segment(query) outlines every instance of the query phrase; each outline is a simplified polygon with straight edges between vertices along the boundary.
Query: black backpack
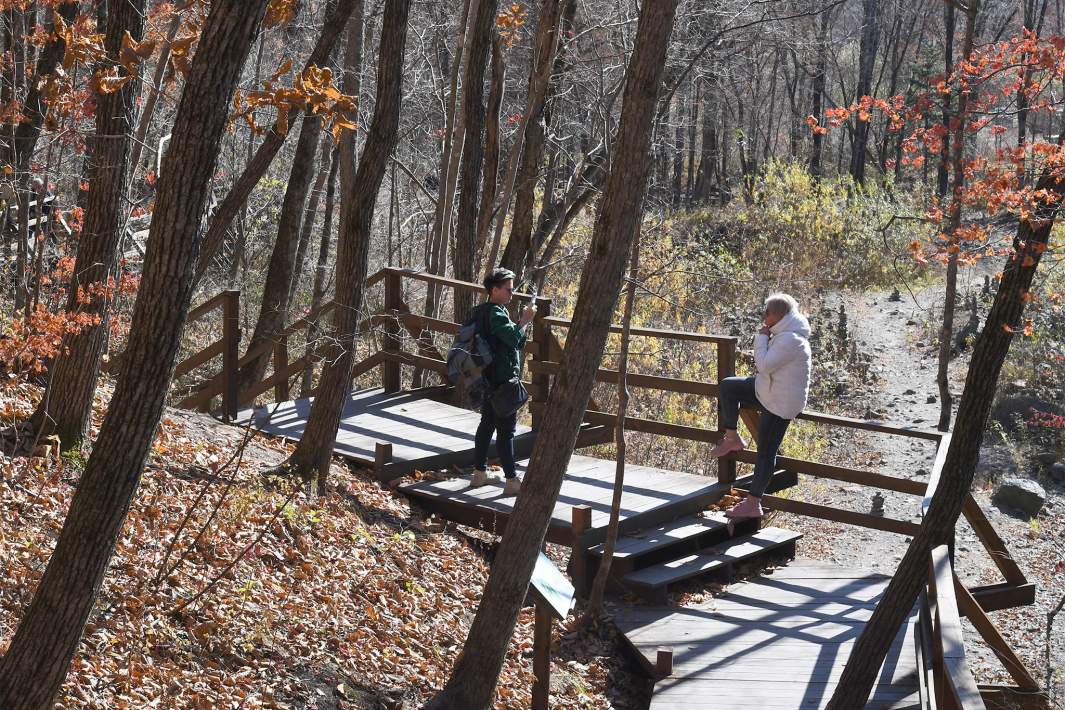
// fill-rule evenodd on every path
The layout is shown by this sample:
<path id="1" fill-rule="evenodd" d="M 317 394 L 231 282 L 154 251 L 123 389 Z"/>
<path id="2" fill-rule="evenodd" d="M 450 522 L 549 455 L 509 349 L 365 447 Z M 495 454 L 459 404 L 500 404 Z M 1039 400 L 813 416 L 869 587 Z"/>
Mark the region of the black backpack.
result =
<path id="1" fill-rule="evenodd" d="M 490 306 L 483 304 L 475 308 L 469 319 L 461 326 L 447 355 L 447 378 L 450 383 L 466 393 L 471 403 L 478 407 L 491 388 L 485 373 L 492 363 L 494 356 L 488 320 Z"/>

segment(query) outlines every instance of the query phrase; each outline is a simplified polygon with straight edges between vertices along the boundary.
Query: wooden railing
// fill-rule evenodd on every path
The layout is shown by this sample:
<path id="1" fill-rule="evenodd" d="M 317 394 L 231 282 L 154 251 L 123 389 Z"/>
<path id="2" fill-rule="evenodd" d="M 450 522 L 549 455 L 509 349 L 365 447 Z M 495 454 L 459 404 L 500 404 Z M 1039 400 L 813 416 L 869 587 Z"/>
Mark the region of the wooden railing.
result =
<path id="1" fill-rule="evenodd" d="M 943 545 L 932 549 L 926 588 L 922 591 L 919 603 L 920 616 L 916 640 L 919 665 L 922 706 L 939 710 L 981 710 L 986 707 L 967 663 L 961 622 L 955 591 L 953 568 L 947 546 Z"/>
<path id="2" fill-rule="evenodd" d="M 942 662 L 932 677 L 961 708 L 973 707 L 971 676 L 965 680 L 956 619 L 965 615 L 995 651 L 1017 683 L 1017 687 L 981 688 L 984 694 L 1020 692 L 1024 698 L 1042 697 L 1035 681 L 989 619 L 986 612 L 1034 602 L 1034 590 L 972 495 L 965 500 L 964 515 L 1005 580 L 1001 583 L 967 589 L 953 573 L 950 557 L 937 547 L 927 597 Z M 276 402 L 290 398 L 290 379 L 315 364 L 316 352 L 289 360 L 289 338 L 334 310 L 331 301 L 289 325 L 272 341 L 239 356 L 239 292 L 227 290 L 190 312 L 189 323 L 221 308 L 223 312 L 223 337 L 178 364 L 177 375 L 185 375 L 222 355 L 222 368 L 203 382 L 197 392 L 182 401 L 182 406 L 207 410 L 220 394 L 224 415 L 234 417 L 239 409 L 272 389 Z M 354 366 L 353 378 L 380 367 L 382 388 L 390 393 L 401 390 L 403 366 L 446 375 L 446 357 L 433 344 L 432 333 L 455 335 L 460 323 L 414 313 L 404 300 L 404 282 L 418 282 L 483 295 L 482 285 L 389 266 L 368 277 L 365 290 L 383 286 L 382 309 L 361 321 L 360 331 L 374 330 L 380 337 L 380 347 Z M 925 513 L 942 475 L 951 435 L 934 430 L 806 411 L 799 418 L 813 423 L 935 442 L 936 448 L 928 484 L 872 471 L 788 457 L 778 457 L 779 474 L 800 474 L 919 497 Z M 707 344 L 715 350 L 714 382 L 636 373 L 626 375 L 629 387 L 718 399 L 718 419 L 720 423 L 719 382 L 736 373 L 737 337 L 653 328 L 631 328 L 632 336 Z M 560 372 L 564 346 L 556 331 L 572 327 L 572 321 L 551 315 L 551 300 L 525 293 L 513 294 L 521 303 L 535 300 L 538 310 L 527 352 L 534 430 L 542 419 L 551 381 Z M 912 536 L 920 527 L 914 522 L 819 505 L 788 497 L 768 495 L 762 500 L 769 509 Z M 723 435 L 723 430 L 633 416 L 624 418 L 626 430 L 712 444 Z M 268 351 L 272 356 L 272 373 L 238 388 L 240 369 Z M 717 479 L 726 483 L 736 481 L 736 461 L 754 463 L 757 452 L 745 451 L 718 462 Z M 611 430 L 616 424 L 616 415 L 591 400 L 584 421 Z M 759 422 L 757 411 L 743 409 L 740 414 L 751 433 L 756 435 Z M 616 384 L 618 371 L 600 367 L 594 376 L 598 383 Z M 620 332 L 620 326 L 611 326 L 611 332 Z M 409 343 L 415 352 L 403 349 Z"/>

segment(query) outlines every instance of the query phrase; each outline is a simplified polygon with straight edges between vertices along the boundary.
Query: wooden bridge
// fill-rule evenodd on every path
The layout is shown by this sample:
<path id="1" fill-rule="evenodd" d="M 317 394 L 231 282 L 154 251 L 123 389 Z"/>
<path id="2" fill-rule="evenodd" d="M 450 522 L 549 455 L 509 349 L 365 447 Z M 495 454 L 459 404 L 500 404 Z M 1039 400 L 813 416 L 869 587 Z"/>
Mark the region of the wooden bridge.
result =
<path id="1" fill-rule="evenodd" d="M 611 589 L 634 593 L 643 603 L 619 603 L 615 621 L 637 658 L 657 680 L 651 708 L 707 707 L 707 697 L 720 707 L 815 708 L 825 705 L 853 644 L 887 583 L 882 575 L 794 558 L 800 534 L 748 521 L 735 525 L 707 509 L 734 487 L 743 489 L 751 480 L 737 475 L 736 460 L 725 460 L 713 477 L 644 466 L 627 465 L 621 508 L 621 533 L 611 567 Z M 473 433 L 480 415 L 454 405 L 447 386 L 423 386 L 423 373 L 445 374 L 447 365 L 431 334 L 454 335 L 456 322 L 414 314 L 406 299 L 418 289 L 483 291 L 479 285 L 388 267 L 368 279 L 369 302 L 381 305 L 363 321 L 369 343 L 354 370 L 355 385 L 346 405 L 334 452 L 392 486 L 403 476 L 415 475 L 396 487 L 420 513 L 498 533 L 503 533 L 516 499 L 502 495 L 501 483 L 471 490 L 465 477 L 419 475 L 472 463 Z M 989 611 L 1033 603 L 1034 590 L 971 495 L 963 512 L 1003 578 L 999 583 L 968 588 L 958 579 L 948 545 L 934 550 L 927 585 L 909 621 L 901 628 L 867 708 L 1047 707 L 1044 693 L 988 617 Z M 275 340 L 240 356 L 239 292 L 229 290 L 193 309 L 188 320 L 201 340 L 212 326 L 221 335 L 205 348 L 188 355 L 177 367 L 179 382 L 191 383 L 181 405 L 211 412 L 293 441 L 302 435 L 314 390 L 306 373 L 326 354 L 305 343 L 308 327 L 333 309 L 329 303 L 286 327 Z M 919 527 L 912 522 L 812 504 L 778 492 L 795 486 L 799 475 L 848 482 L 914 498 L 915 509 L 925 510 L 938 482 L 951 436 L 927 429 L 807 412 L 800 417 L 821 425 L 870 431 L 928 441 L 932 471 L 927 483 L 866 470 L 781 456 L 765 504 L 770 509 L 910 536 Z M 567 470 L 547 535 L 548 541 L 571 547 L 569 573 L 579 591 L 585 590 L 601 559 L 614 477 L 614 461 L 575 453 Z M 520 427 L 516 441 L 520 477 L 535 485 L 536 470 L 528 470 L 528 460 L 552 379 L 560 370 L 569 321 L 551 315 L 551 300 L 537 297 L 538 314 L 527 350 L 532 425 Z M 638 372 L 627 376 L 630 388 L 716 399 L 720 380 L 736 372 L 736 337 L 634 327 L 632 336 L 655 340 L 662 349 L 680 342 L 710 349 L 707 382 Z M 967 617 L 1015 681 L 1013 686 L 977 686 L 968 668 L 960 618 Z M 711 445 L 721 437 L 721 430 L 643 417 L 625 417 L 625 429 Z M 772 563 L 776 570 L 728 587 L 725 594 L 695 608 L 669 605 L 671 590 L 754 575 Z M 613 440 L 616 415 L 592 399 L 578 438 L 578 449 Z M 240 368 L 269 352 L 273 364 L 262 380 L 240 386 Z M 601 367 L 596 381 L 616 384 L 618 372 Z M 740 412 L 750 432 L 758 431 L 757 412 Z M 303 398 L 291 398 L 295 377 L 304 382 Z M 735 459 L 752 464 L 756 453 L 745 451 Z M 373 370 L 380 370 L 379 383 L 365 382 Z M 293 359 L 288 354 L 302 344 L 303 354 Z M 209 316 L 221 311 L 221 328 Z M 274 403 L 258 403 L 272 392 Z"/>

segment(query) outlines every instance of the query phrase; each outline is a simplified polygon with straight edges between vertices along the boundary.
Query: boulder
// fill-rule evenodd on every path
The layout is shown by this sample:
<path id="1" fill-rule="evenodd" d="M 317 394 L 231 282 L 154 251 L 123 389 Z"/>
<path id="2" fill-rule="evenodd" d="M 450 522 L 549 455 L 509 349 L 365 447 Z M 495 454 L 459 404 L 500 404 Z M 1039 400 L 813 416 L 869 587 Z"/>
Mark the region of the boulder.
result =
<path id="1" fill-rule="evenodd" d="M 1056 451 L 1043 451 L 1036 454 L 1035 457 L 1036 461 L 1045 466 L 1049 466 L 1058 461 L 1058 455 Z"/>
<path id="2" fill-rule="evenodd" d="M 1043 488 L 1037 483 L 1028 479 L 1013 477 L 1003 481 L 995 492 L 992 500 L 998 506 L 1015 510 L 1023 514 L 1025 518 L 1032 518 L 1042 509 L 1046 499 L 1046 494 Z"/>
<path id="3" fill-rule="evenodd" d="M 1050 478 L 1050 479 L 1059 484 L 1065 485 L 1065 462 L 1057 462 L 1047 467 L 1047 474 Z"/>
<path id="4" fill-rule="evenodd" d="M 989 480 L 996 480 L 1007 477 L 1015 476 L 1019 474 L 1018 466 L 1009 448 L 1003 445 L 982 447 L 975 472 L 978 479 Z"/>
<path id="5" fill-rule="evenodd" d="M 1061 406 L 1030 395 L 1019 394 L 1013 396 L 1003 397 L 996 403 L 991 413 L 991 419 L 997 422 L 1008 432 L 1015 433 L 1020 430 L 1019 422 L 1028 421 L 1032 416 L 1032 410 L 1061 415 L 1065 413 Z"/>

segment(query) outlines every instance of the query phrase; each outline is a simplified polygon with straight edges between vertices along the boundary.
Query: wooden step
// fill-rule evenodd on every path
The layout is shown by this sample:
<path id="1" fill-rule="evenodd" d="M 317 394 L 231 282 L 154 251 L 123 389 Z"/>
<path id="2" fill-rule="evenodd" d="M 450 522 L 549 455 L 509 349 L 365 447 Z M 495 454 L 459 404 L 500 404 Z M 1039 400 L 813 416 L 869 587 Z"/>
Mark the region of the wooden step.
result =
<path id="1" fill-rule="evenodd" d="M 728 530 L 729 522 L 722 512 L 711 512 L 701 516 L 685 516 L 653 528 L 629 534 L 618 538 L 613 557 L 615 561 L 647 556 L 672 547 L 702 543 L 701 547 L 725 537 L 730 537 Z M 737 534 L 748 534 L 757 530 L 757 521 L 752 519 L 733 523 Z M 592 555 L 601 559 L 605 549 L 604 544 L 598 544 L 587 551 Z"/>
<path id="2" fill-rule="evenodd" d="M 751 559 L 793 543 L 803 536 L 799 533 L 769 526 L 749 536 L 740 537 L 704 550 L 698 553 L 635 571 L 626 575 L 621 581 L 639 591 L 664 592 L 669 585 L 707 573 L 722 570 L 735 563 Z"/>

